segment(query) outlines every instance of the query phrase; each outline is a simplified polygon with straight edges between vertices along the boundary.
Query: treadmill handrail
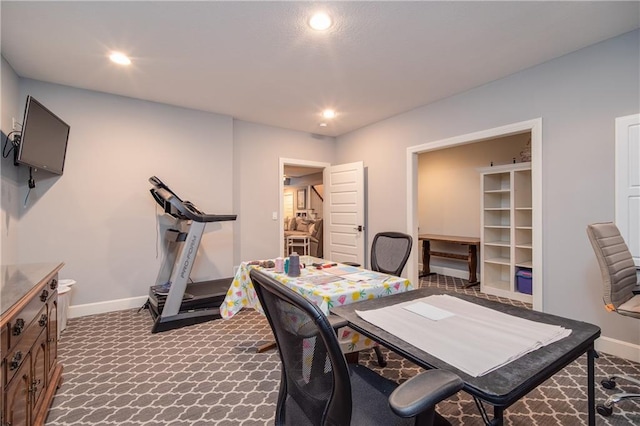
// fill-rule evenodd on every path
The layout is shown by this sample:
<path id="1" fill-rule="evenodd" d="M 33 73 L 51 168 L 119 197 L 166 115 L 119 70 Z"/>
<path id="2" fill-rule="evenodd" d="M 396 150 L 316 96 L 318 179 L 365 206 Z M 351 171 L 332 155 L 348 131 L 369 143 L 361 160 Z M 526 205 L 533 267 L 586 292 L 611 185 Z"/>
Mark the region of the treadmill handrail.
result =
<path id="1" fill-rule="evenodd" d="M 148 180 L 155 186 L 150 191 L 153 197 L 159 205 L 163 208 L 166 213 L 179 219 L 183 219 L 192 220 L 198 222 L 210 222 L 235 221 L 238 215 L 227 215 L 207 214 L 202 212 L 191 202 L 182 200 L 166 185 L 157 177 L 153 176 Z"/>

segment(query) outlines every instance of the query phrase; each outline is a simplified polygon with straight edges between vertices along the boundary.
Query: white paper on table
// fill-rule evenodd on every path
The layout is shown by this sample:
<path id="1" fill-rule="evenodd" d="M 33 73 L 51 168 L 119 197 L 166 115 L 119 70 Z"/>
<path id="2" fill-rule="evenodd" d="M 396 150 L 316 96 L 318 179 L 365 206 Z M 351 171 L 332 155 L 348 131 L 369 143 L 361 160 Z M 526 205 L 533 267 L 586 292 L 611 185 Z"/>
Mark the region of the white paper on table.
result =
<path id="1" fill-rule="evenodd" d="M 356 310 L 356 314 L 365 320 L 458 369 L 474 377 L 482 376 L 526 354 L 570 335 L 572 330 L 558 326 L 536 322 L 507 314 L 447 295 L 436 295 L 424 298 L 367 311 Z M 437 322 L 417 315 L 404 307 L 422 302 L 455 314 Z"/>
<path id="2" fill-rule="evenodd" d="M 437 321 L 453 316 L 454 314 L 450 312 L 436 307 L 423 302 L 419 302 L 409 305 L 402 307 L 409 311 L 417 314 L 425 318 L 429 319 L 433 321 Z"/>

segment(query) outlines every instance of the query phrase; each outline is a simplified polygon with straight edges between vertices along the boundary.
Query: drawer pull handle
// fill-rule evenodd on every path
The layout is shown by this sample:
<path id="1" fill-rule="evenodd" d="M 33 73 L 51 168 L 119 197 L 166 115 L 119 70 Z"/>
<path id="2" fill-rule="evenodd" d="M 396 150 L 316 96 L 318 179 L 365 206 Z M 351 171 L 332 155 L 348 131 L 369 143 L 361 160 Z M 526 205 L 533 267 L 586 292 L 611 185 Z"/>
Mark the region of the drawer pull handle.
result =
<path id="1" fill-rule="evenodd" d="M 47 316 L 46 314 L 42 314 L 39 320 L 39 325 L 42 327 L 46 326 L 47 322 Z"/>
<path id="2" fill-rule="evenodd" d="M 46 289 L 42 291 L 40 298 L 41 301 L 44 302 L 46 301 L 49 295 L 49 293 Z"/>
<path id="3" fill-rule="evenodd" d="M 24 328 L 25 324 L 25 323 L 24 319 L 20 318 L 18 318 L 15 323 L 13 327 L 12 332 L 13 336 L 19 336 L 22 332 Z"/>
<path id="4" fill-rule="evenodd" d="M 58 280 L 54 278 L 55 279 L 52 279 L 50 283 L 50 287 L 52 290 L 56 289 L 58 284 Z"/>
<path id="5" fill-rule="evenodd" d="M 33 379 L 29 388 L 28 391 L 32 393 L 36 393 L 38 389 L 38 385 L 40 385 L 41 381 L 40 379 Z"/>
<path id="6" fill-rule="evenodd" d="M 10 363 L 10 370 L 14 370 L 18 368 L 20 366 L 20 362 L 22 359 L 22 353 L 21 351 L 17 351 L 14 355 L 14 356 L 11 362 Z"/>

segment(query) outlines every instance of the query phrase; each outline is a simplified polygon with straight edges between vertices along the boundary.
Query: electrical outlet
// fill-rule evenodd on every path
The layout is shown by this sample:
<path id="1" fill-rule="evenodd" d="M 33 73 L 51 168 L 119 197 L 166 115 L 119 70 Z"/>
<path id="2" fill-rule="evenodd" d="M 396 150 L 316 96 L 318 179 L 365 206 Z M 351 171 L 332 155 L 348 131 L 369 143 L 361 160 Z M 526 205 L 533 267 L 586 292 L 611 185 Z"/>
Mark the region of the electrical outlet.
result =
<path id="1" fill-rule="evenodd" d="M 276 211 L 272 212 L 272 220 L 277 220 L 278 218 L 278 212 L 274 212 Z"/>
<path id="2" fill-rule="evenodd" d="M 12 130 L 15 131 L 20 131 L 21 129 L 21 125 L 19 124 L 15 118 L 12 118 Z"/>

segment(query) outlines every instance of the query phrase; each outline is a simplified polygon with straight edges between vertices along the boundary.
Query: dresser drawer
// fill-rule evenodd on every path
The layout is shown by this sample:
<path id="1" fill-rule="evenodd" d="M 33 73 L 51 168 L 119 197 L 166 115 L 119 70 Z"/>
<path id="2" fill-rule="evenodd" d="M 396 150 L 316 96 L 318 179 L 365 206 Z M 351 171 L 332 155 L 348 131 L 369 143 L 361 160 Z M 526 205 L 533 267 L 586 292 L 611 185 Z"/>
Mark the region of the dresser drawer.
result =
<path id="1" fill-rule="evenodd" d="M 24 361 L 27 355 L 36 341 L 38 337 L 46 327 L 47 323 L 47 307 L 43 306 L 41 310 L 34 315 L 34 319 L 22 332 L 19 339 L 7 353 L 5 357 L 4 373 L 5 381 L 4 386 L 9 383 Z"/>
<path id="2" fill-rule="evenodd" d="M 38 296 L 34 297 L 27 305 L 8 322 L 9 342 L 8 350 L 14 348 L 20 341 L 26 329 L 36 318 L 45 305 L 47 300 L 56 291 L 46 287 L 38 293 Z"/>

